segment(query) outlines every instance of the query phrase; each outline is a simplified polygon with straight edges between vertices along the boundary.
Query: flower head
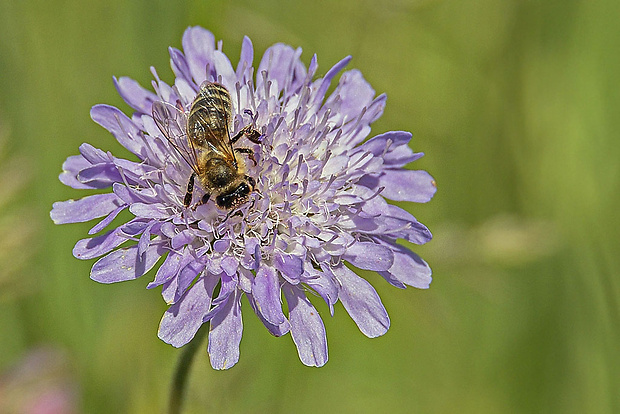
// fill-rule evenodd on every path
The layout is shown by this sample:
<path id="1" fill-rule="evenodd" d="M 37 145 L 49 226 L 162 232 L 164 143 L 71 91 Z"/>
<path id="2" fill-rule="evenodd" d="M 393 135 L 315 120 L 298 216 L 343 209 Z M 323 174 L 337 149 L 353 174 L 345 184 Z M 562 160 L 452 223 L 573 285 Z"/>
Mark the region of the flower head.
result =
<path id="1" fill-rule="evenodd" d="M 67 158 L 59 179 L 66 185 L 80 189 L 113 188 L 111 192 L 55 203 L 50 217 L 58 224 L 102 219 L 89 232 L 93 237 L 78 241 L 72 253 L 79 259 L 101 258 L 92 266 L 91 279 L 105 284 L 139 278 L 161 262 L 148 289 L 161 286 L 164 299 L 170 306 L 160 322 L 159 338 L 179 348 L 189 342 L 203 323 L 210 321 L 208 352 L 213 368 L 226 369 L 237 363 L 242 332 L 241 299 L 244 294 L 258 317 L 273 335 L 280 336 L 290 332 L 303 364 L 320 367 L 327 362 L 327 342 L 323 321 L 306 294 L 317 293 L 327 304 L 333 316 L 335 302 L 340 301 L 360 329 L 368 338 L 382 335 L 389 329 L 390 319 L 375 289 L 345 264 L 377 272 L 393 286 L 427 288 L 432 278 L 428 265 L 410 250 L 395 242 L 400 238 L 419 245 L 432 239 L 428 229 L 407 212 L 385 200 L 429 202 L 436 190 L 432 177 L 424 171 L 401 168 L 424 155 L 409 150 L 410 132 L 394 131 L 368 138 L 371 123 L 381 116 L 387 97 L 376 94 L 357 69 L 344 72 L 331 95 L 325 96 L 332 80 L 347 64 L 351 58 L 342 59 L 322 77 L 315 77 L 318 65 L 315 55 L 307 68 L 300 60 L 301 50 L 280 43 L 269 48 L 254 70 L 252 42 L 246 37 L 243 41 L 240 60 L 235 70 L 210 31 L 192 26 L 183 34 L 183 52 L 170 48 L 171 64 L 175 77 L 174 85 L 167 85 L 152 69 L 154 94 L 127 77 L 114 80 L 121 97 L 135 110 L 131 118 L 112 106 L 98 105 L 91 110 L 92 119 L 112 133 L 139 161 L 129 161 L 82 143 L 79 155 Z M 232 104 L 231 137 L 249 124 L 261 133 L 260 143 L 238 141 L 253 151 L 255 163 L 248 161 L 246 174 L 255 180 L 255 188 L 245 203 L 230 211 L 219 209 L 212 200 L 185 208 L 184 197 L 192 169 L 159 130 L 152 114 L 154 102 L 161 101 L 188 111 L 204 81 L 218 82 L 229 91 Z M 134 216 L 130 221 L 100 235 L 125 208 Z M 208 191 L 197 183 L 193 201 Z M 287 302 L 287 315 L 282 309 L 282 295 Z"/>

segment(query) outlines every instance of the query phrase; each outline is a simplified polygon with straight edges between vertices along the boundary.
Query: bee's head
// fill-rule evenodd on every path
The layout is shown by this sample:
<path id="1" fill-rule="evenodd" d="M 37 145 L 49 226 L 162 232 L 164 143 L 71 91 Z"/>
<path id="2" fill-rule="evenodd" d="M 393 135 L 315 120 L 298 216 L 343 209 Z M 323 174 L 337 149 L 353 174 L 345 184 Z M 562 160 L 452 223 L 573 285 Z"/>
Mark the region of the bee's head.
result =
<path id="1" fill-rule="evenodd" d="M 249 194 L 254 190 L 255 181 L 251 177 L 247 177 L 247 181 L 241 181 L 239 185 L 230 192 L 221 194 L 215 198 L 216 203 L 218 207 L 228 210 L 239 206 L 247 201 Z"/>

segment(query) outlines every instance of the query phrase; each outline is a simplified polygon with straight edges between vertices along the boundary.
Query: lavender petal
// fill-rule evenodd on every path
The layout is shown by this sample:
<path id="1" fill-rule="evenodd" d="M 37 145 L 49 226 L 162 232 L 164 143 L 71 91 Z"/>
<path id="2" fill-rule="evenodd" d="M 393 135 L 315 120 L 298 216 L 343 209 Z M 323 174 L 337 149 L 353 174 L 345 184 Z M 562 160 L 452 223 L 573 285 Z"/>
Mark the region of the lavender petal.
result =
<path id="1" fill-rule="evenodd" d="M 168 282 L 178 274 L 179 270 L 186 266 L 192 259 L 191 255 L 188 252 L 186 248 L 180 253 L 174 250 L 170 251 L 162 264 L 158 269 L 154 280 L 147 285 L 148 290 Z"/>
<path id="2" fill-rule="evenodd" d="M 84 222 L 105 216 L 113 211 L 117 208 L 122 205 L 122 201 L 112 192 L 107 194 L 99 194 L 88 196 L 78 200 L 69 200 L 61 202 L 54 202 L 50 216 L 55 224 L 62 224 Z"/>
<path id="3" fill-rule="evenodd" d="M 358 276 L 352 271 L 345 266 L 341 266 L 331 269 L 338 280 L 340 284 L 339 298 L 343 305 L 362 333 L 368 337 L 372 338 L 380 336 L 386 333 L 390 325 L 390 319 L 375 289 L 364 279 Z"/>
<path id="4" fill-rule="evenodd" d="M 139 138 L 140 130 L 127 116 L 118 109 L 112 106 L 100 104 L 94 106 L 91 110 L 91 118 L 97 123 L 109 131 L 118 141 L 122 145 L 134 154 L 140 156 L 143 146 L 142 140 Z"/>
<path id="5" fill-rule="evenodd" d="M 170 217 L 170 213 L 166 210 L 166 206 L 160 203 L 153 204 L 137 203 L 133 203 L 129 208 L 130 212 L 137 217 L 151 219 L 160 219 L 164 220 Z"/>
<path id="6" fill-rule="evenodd" d="M 408 144 L 412 136 L 411 132 L 401 131 L 390 131 L 371 138 L 358 147 L 360 150 L 369 152 L 378 157 L 382 157 L 385 166 L 393 168 L 399 168 L 422 157 L 424 153 L 413 153 Z"/>
<path id="7" fill-rule="evenodd" d="M 300 49 L 294 49 L 290 46 L 279 43 L 272 46 L 266 50 L 256 72 L 257 76 L 257 91 L 260 93 L 263 88 L 263 73 L 266 73 L 270 81 L 276 81 L 278 86 L 278 91 L 289 88 L 294 78 L 300 79 L 304 79 L 306 71 L 305 66 L 300 62 L 299 57 L 301 53 Z"/>
<path id="8" fill-rule="evenodd" d="M 225 306 L 228 301 L 234 294 L 237 290 L 238 284 L 237 278 L 230 277 L 224 273 L 222 273 L 219 278 L 221 281 L 220 291 L 218 297 L 213 300 L 212 304 L 212 308 L 203 318 L 203 322 L 209 321 L 219 313 Z"/>
<path id="9" fill-rule="evenodd" d="M 82 170 L 91 166 L 92 164 L 81 155 L 75 155 L 67 158 L 62 166 L 63 172 L 59 175 L 59 179 L 63 184 L 76 189 L 89 189 L 98 188 L 91 185 L 80 182 L 77 178 L 78 173 Z"/>
<path id="10" fill-rule="evenodd" d="M 257 304 L 257 308 L 260 314 L 270 323 L 274 325 L 280 325 L 287 319 L 282 311 L 281 296 L 281 291 L 277 273 L 275 269 L 269 266 L 262 264 L 257 272 L 252 285 L 252 293 Z"/>
<path id="11" fill-rule="evenodd" d="M 200 262 L 200 259 L 191 261 L 179 271 L 175 278 L 177 282 L 176 290 L 173 295 L 171 301 L 169 297 L 166 303 L 175 303 L 179 301 L 186 290 L 192 283 L 196 278 L 205 268 L 204 264 Z M 214 277 L 211 279 L 219 279 Z"/>
<path id="12" fill-rule="evenodd" d="M 363 77 L 360 71 L 355 69 L 343 73 L 333 94 L 327 100 L 325 105 L 330 107 L 337 98 L 340 102 L 339 109 L 339 115 L 346 118 L 352 118 L 358 116 L 364 107 L 367 107 L 372 102 L 375 92 L 367 81 Z"/>
<path id="13" fill-rule="evenodd" d="M 297 256 L 292 254 L 276 252 L 274 256 L 274 266 L 290 284 L 295 284 L 299 283 L 300 278 L 303 272 L 303 260 Z"/>
<path id="14" fill-rule="evenodd" d="M 300 359 L 304 365 L 320 367 L 324 365 L 328 359 L 328 353 L 326 333 L 322 320 L 315 308 L 307 298 L 302 290 L 297 287 L 285 284 L 283 290 L 288 304 L 292 338 L 297 348 Z"/>
<path id="15" fill-rule="evenodd" d="M 110 154 L 87 143 L 82 143 L 79 148 L 80 153 L 89 163 L 93 165 L 98 164 L 104 164 L 109 163 L 114 159 Z"/>
<path id="16" fill-rule="evenodd" d="M 331 316 L 334 316 L 334 305 L 338 299 L 338 288 L 337 283 L 333 278 L 331 272 L 322 272 L 312 269 L 312 271 L 307 271 L 304 275 L 302 281 L 310 287 L 323 298 L 323 299 L 329 307 Z"/>
<path id="17" fill-rule="evenodd" d="M 382 196 L 397 201 L 408 201 L 422 203 L 429 202 L 437 190 L 435 182 L 431 176 L 426 171 L 420 170 L 402 170 L 390 169 L 377 176 L 365 175 L 357 183 L 370 188 L 376 188 L 383 187 Z"/>
<path id="18" fill-rule="evenodd" d="M 258 309 L 258 305 L 256 301 L 251 293 L 245 293 L 252 308 L 257 316 L 270 333 L 275 337 L 279 337 L 284 335 L 290 331 L 290 325 L 289 321 L 285 319 L 283 322 L 277 325 L 273 324 L 266 320 Z"/>
<path id="19" fill-rule="evenodd" d="M 174 304 L 165 312 L 160 324 L 158 332 L 158 337 L 167 343 L 178 348 L 190 342 L 202 324 L 202 319 L 209 309 L 211 305 L 212 296 L 215 285 L 214 278 L 202 277 L 187 291 L 179 301 Z"/>
<path id="20" fill-rule="evenodd" d="M 110 224 L 117 216 L 120 212 L 127 208 L 127 204 L 123 204 L 115 209 L 110 213 L 102 220 L 94 226 L 88 231 L 88 234 L 91 235 L 95 234 L 102 230 Z"/>
<path id="21" fill-rule="evenodd" d="M 253 46 L 251 41 L 248 36 L 244 36 L 241 49 L 240 57 L 236 71 L 236 75 L 242 85 L 251 78 L 250 68 L 252 67 L 253 57 Z"/>
<path id="22" fill-rule="evenodd" d="M 114 78 L 114 83 L 117 90 L 124 101 L 134 109 L 145 114 L 150 114 L 152 103 L 158 99 L 157 95 L 145 89 L 134 80 L 126 77 L 122 77 L 118 78 Z"/>
<path id="23" fill-rule="evenodd" d="M 327 91 L 334 76 L 342 70 L 349 63 L 352 58 L 351 56 L 347 56 L 338 62 L 327 72 L 323 78 L 318 80 L 319 86 L 314 96 L 314 103 L 319 104 L 323 99 Z"/>
<path id="24" fill-rule="evenodd" d="M 90 188 L 103 189 L 112 186 L 114 182 L 119 182 L 122 180 L 121 176 L 115 166 L 111 163 L 104 164 L 98 164 L 82 169 L 77 175 L 77 180 Z"/>
<path id="25" fill-rule="evenodd" d="M 192 84 L 192 78 L 190 70 L 187 61 L 185 57 L 181 51 L 175 48 L 170 47 L 169 50 L 171 65 L 171 67 L 177 79 L 182 79 L 188 84 Z"/>
<path id="26" fill-rule="evenodd" d="M 183 50 L 185 54 L 189 68 L 193 78 L 198 85 L 208 78 L 205 71 L 208 65 L 212 65 L 211 59 L 215 48 L 215 38 L 213 34 L 207 30 L 201 27 L 189 27 L 184 33 L 182 41 Z"/>
<path id="27" fill-rule="evenodd" d="M 392 250 L 383 245 L 371 242 L 357 242 L 348 247 L 342 258 L 358 268 L 369 270 L 382 271 L 388 270 L 392 266 L 394 259 Z"/>
<path id="28" fill-rule="evenodd" d="M 392 243 L 384 242 L 394 251 L 394 262 L 391 268 L 384 272 L 378 273 L 387 279 L 393 278 L 407 285 L 418 288 L 423 289 L 429 288 L 432 278 L 432 273 L 430 268 L 427 263 L 416 254 L 403 246 Z"/>
<path id="29" fill-rule="evenodd" d="M 226 55 L 218 50 L 213 51 L 213 65 L 215 70 L 218 75 L 218 78 L 222 77 L 221 78 L 220 82 L 230 90 L 228 91 L 234 91 L 235 84 L 237 80 L 235 72 L 230 61 Z"/>
<path id="30" fill-rule="evenodd" d="M 119 249 L 98 260 L 93 266 L 91 272 L 91 279 L 101 283 L 112 283 L 135 279 L 143 275 L 153 267 L 161 256 L 162 252 L 159 246 L 155 245 L 151 245 L 143 255 L 138 255 L 138 247 L 135 245 L 128 247 Z"/>
<path id="31" fill-rule="evenodd" d="M 235 289 L 234 294 L 230 295 L 223 308 L 211 320 L 208 344 L 208 352 L 212 367 L 219 370 L 227 369 L 235 365 L 239 359 L 239 347 L 242 335 L 243 328 L 240 301 L 242 295 Z"/>
<path id="32" fill-rule="evenodd" d="M 74 257 L 83 260 L 87 260 L 99 257 L 111 251 L 129 239 L 120 229 L 114 229 L 98 237 L 83 239 L 77 242 L 73 250 Z"/>

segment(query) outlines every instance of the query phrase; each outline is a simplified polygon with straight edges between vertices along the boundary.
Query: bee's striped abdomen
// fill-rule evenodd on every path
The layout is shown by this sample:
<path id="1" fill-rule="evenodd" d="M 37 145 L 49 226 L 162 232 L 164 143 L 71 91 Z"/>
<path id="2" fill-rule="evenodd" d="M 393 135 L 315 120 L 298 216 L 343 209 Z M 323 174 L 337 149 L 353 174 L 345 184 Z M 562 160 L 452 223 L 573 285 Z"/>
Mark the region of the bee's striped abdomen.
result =
<path id="1" fill-rule="evenodd" d="M 204 83 L 202 86 L 191 107 L 188 118 L 188 132 L 190 137 L 195 137 L 195 144 L 201 147 L 205 147 L 208 143 L 200 142 L 202 138 L 208 138 L 204 135 L 209 135 L 227 142 L 229 138 L 228 131 L 232 111 L 230 95 L 224 86 L 216 83 Z"/>

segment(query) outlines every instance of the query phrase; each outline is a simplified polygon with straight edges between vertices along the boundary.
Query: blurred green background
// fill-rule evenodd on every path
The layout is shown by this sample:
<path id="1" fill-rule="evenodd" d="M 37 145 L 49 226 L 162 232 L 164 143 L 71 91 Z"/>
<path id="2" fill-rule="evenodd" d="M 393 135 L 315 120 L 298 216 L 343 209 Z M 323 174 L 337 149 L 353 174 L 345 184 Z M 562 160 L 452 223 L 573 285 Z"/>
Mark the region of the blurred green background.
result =
<path id="1" fill-rule="evenodd" d="M 57 178 L 62 163 L 84 141 L 122 156 L 129 156 L 107 132 L 89 119 L 90 106 L 108 102 L 130 113 L 112 85 L 112 76 L 130 76 L 149 88 L 152 64 L 164 80 L 172 81 L 167 46 L 180 47 L 182 33 L 188 25 L 203 25 L 224 41 L 224 50 L 236 65 L 243 35 L 252 38 L 256 57 L 275 41 L 303 47 L 305 63 L 317 52 L 322 74 L 346 54 L 355 57 L 348 68 L 359 68 L 378 93 L 389 95 L 385 114 L 374 126 L 373 133 L 402 129 L 414 132 L 413 149 L 427 153 L 414 167 L 428 170 L 437 179 L 439 191 L 430 204 L 405 206 L 434 232 L 434 241 L 416 249 L 432 266 L 435 278 L 430 290 L 395 290 L 376 275 L 366 275 L 379 292 L 393 322 L 386 336 L 372 340 L 363 336 L 339 304 L 332 319 L 323 303 L 318 305 L 328 332 L 330 362 L 320 370 L 302 366 L 290 337 L 272 338 L 244 303 L 244 333 L 239 364 L 227 372 L 211 370 L 206 352 L 199 353 L 191 378 L 186 412 L 354 413 L 371 412 L 408 413 L 620 413 L 620 286 L 619 282 L 620 124 L 620 3 L 615 0 L 534 1 L 520 0 L 404 0 L 331 2 L 112 0 L 104 2 L 68 0 L 0 0 L 0 372 L 0 408 L 33 386 L 14 386 L 21 365 L 35 349 L 52 349 L 59 364 L 50 376 L 67 385 L 79 413 L 159 413 L 166 405 L 170 380 L 179 352 L 156 338 L 158 323 L 166 307 L 158 291 L 145 290 L 150 277 L 105 287 L 88 279 L 93 261 L 82 262 L 71 256 L 72 245 L 86 234 L 89 224 L 54 226 L 48 215 L 53 202 L 86 195 L 61 185 Z"/>

